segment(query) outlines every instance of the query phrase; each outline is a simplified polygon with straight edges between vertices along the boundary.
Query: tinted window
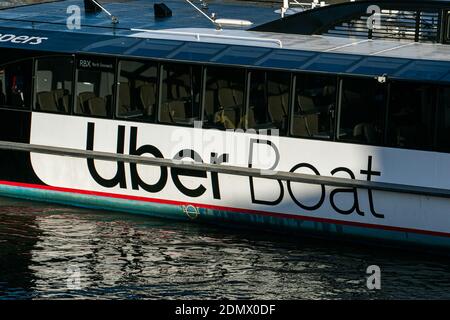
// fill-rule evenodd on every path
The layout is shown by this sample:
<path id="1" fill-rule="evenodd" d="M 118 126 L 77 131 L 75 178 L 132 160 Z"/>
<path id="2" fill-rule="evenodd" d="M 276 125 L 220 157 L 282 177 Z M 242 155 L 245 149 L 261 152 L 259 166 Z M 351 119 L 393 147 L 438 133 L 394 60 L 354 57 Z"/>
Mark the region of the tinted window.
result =
<path id="1" fill-rule="evenodd" d="M 433 142 L 433 126 L 435 111 L 434 107 L 436 91 L 433 86 L 404 82 L 395 82 L 391 84 L 391 89 L 389 105 L 388 126 L 388 145 L 395 147 L 428 150 L 432 148 Z"/>
<path id="2" fill-rule="evenodd" d="M 257 71 L 251 71 L 250 76 L 250 84 L 249 103 L 248 110 L 246 114 L 246 127 L 253 129 L 279 129 L 281 135 L 285 135 L 287 130 L 289 104 L 290 82 L 290 73 Z"/>
<path id="3" fill-rule="evenodd" d="M 173 64 L 163 65 L 161 103 L 159 114 L 159 121 L 165 123 L 173 123 L 193 125 L 194 121 L 201 121 L 200 102 L 201 66 L 196 66 Z"/>
<path id="4" fill-rule="evenodd" d="M 448 10 L 446 14 L 447 16 L 447 28 L 446 32 L 447 32 L 446 36 L 446 40 L 449 41 L 450 41 L 450 13 Z"/>
<path id="5" fill-rule="evenodd" d="M 437 130 L 436 143 L 438 151 L 450 152 L 450 87 L 440 89 L 437 108 Z"/>
<path id="6" fill-rule="evenodd" d="M 339 130 L 338 139 L 344 141 L 368 144 L 382 145 L 384 141 L 387 98 L 387 85 L 378 83 L 375 79 L 364 79 L 352 78 L 352 79 L 342 79 L 342 89 L 340 109 Z"/>
<path id="7" fill-rule="evenodd" d="M 222 129 L 231 129 L 244 128 L 245 122 L 243 118 L 245 86 L 245 71 L 242 69 L 237 69 L 213 67 L 208 67 L 207 70 L 204 104 L 204 126 Z"/>
<path id="8" fill-rule="evenodd" d="M 112 102 L 114 82 L 114 62 L 111 60 L 100 58 L 84 58 L 77 60 L 77 72 L 76 95 L 75 113 L 79 114 L 103 117 L 112 117 Z"/>
<path id="9" fill-rule="evenodd" d="M 334 122 L 334 111 L 336 100 L 336 83 L 337 81 L 335 77 L 327 76 L 300 74 L 296 76 L 296 86 L 294 94 L 294 101 L 291 133 L 295 136 L 328 139 L 333 138 Z"/>
<path id="10" fill-rule="evenodd" d="M 72 87 L 73 65 L 73 59 L 69 57 L 50 57 L 46 58 L 37 59 L 35 63 L 34 99 L 34 106 L 35 110 L 64 113 L 70 113 L 72 102 Z"/>
<path id="11" fill-rule="evenodd" d="M 157 81 L 158 67 L 157 63 L 129 61 L 121 61 L 118 82 L 117 116 L 124 118 L 142 119 L 151 122 L 155 119 L 157 99 Z"/>
<path id="12" fill-rule="evenodd" d="M 26 109 L 30 108 L 32 71 L 32 64 L 31 60 L 27 60 L 21 62 L 10 64 L 6 66 L 0 67 L 0 86 L 1 90 L 0 95 L 0 104 L 11 108 Z"/>

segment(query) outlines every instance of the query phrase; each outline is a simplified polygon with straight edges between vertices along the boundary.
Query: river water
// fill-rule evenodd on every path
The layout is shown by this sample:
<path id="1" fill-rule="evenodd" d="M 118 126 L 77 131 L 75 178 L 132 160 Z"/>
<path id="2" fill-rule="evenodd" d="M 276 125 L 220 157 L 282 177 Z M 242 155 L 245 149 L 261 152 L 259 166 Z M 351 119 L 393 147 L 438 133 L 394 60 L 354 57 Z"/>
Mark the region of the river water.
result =
<path id="1" fill-rule="evenodd" d="M 238 230 L 117 213 L 82 209 L 4 198 L 0 198 L 0 299 L 57 298 L 188 299 L 371 299 L 450 298 L 450 261 L 439 257 L 321 240 L 314 240 L 259 231 Z M 368 290 L 366 268 L 371 265 L 378 265 L 381 271 L 381 290 Z"/>

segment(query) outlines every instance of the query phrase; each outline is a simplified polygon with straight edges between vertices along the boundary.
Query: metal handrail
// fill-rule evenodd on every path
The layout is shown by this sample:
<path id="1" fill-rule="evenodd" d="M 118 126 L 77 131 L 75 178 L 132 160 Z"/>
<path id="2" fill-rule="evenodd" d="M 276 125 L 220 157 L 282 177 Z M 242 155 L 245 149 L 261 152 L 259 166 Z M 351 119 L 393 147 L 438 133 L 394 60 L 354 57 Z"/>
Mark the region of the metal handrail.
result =
<path id="1" fill-rule="evenodd" d="M 444 198 L 450 198 L 450 190 L 446 189 L 398 184 L 351 179 L 326 176 L 260 169 L 227 165 L 212 164 L 189 161 L 176 160 L 172 159 L 156 158 L 134 155 L 129 155 L 105 152 L 76 149 L 5 141 L 0 141 L 0 150 L 10 150 L 78 158 L 102 160 L 119 162 L 134 163 L 144 165 L 169 167 L 183 169 L 212 172 L 233 175 L 296 182 L 301 183 L 339 187 L 357 188 L 407 194 L 411 194 Z"/>
<path id="2" fill-rule="evenodd" d="M 140 32 L 160 34 L 169 34 L 176 35 L 193 36 L 197 41 L 201 41 L 201 37 L 206 38 L 217 38 L 228 39 L 243 40 L 263 42 L 268 42 L 275 43 L 281 48 L 283 48 L 283 44 L 281 40 L 278 39 L 268 38 L 249 37 L 239 36 L 222 35 L 214 34 L 201 33 L 191 32 L 180 31 L 162 30 L 153 30 L 145 29 L 133 28 L 129 30 L 136 32 Z"/>

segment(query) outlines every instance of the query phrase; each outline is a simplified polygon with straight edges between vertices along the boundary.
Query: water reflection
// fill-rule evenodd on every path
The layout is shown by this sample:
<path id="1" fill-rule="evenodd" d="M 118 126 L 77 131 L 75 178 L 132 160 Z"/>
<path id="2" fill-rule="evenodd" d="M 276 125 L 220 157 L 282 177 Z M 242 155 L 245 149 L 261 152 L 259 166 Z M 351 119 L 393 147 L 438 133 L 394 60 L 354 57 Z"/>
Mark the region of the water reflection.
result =
<path id="1" fill-rule="evenodd" d="M 450 298 L 450 272 L 447 261 L 428 257 L 416 257 L 372 248 L 352 247 L 345 245 L 299 239 L 291 240 L 288 236 L 220 229 L 214 227 L 152 219 L 108 212 L 99 212 L 5 199 L 0 199 L 0 298 L 164 298 L 175 299 L 180 298 L 279 299 L 406 298 Z M 378 264 L 382 270 L 382 290 L 376 292 L 366 289 L 366 267 L 372 264 Z M 79 270 L 79 288 L 73 288 L 70 281 L 73 270 Z"/>
<path id="2" fill-rule="evenodd" d="M 0 297 L 5 294 L 18 295 L 28 295 L 28 290 L 32 285 L 34 279 L 33 274 L 29 272 L 28 267 L 31 263 L 31 253 L 39 235 L 40 231 L 36 224 L 34 215 L 37 211 L 31 207 L 11 205 L 7 202 L 0 208 L 0 281 Z"/>

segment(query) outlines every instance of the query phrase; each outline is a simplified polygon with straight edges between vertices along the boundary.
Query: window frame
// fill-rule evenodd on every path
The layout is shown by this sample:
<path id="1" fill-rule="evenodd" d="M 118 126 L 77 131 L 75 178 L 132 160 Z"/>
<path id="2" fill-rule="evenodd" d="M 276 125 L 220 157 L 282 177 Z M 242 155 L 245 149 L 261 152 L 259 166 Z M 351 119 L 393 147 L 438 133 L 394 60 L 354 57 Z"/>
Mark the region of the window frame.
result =
<path id="1" fill-rule="evenodd" d="M 449 90 L 450 92 L 450 84 L 444 85 L 437 85 L 436 83 L 435 88 L 436 93 L 435 100 L 435 114 L 434 121 L 433 142 L 433 150 L 431 151 L 442 153 L 450 154 L 450 146 L 448 147 L 448 151 L 444 151 L 444 149 L 445 148 L 439 147 L 438 141 L 439 142 L 438 138 L 439 134 L 439 123 L 440 115 L 441 101 L 443 100 L 443 96 L 444 90 Z"/>
<path id="2" fill-rule="evenodd" d="M 398 79 L 394 79 L 388 83 L 389 87 L 389 99 L 386 110 L 387 114 L 386 116 L 385 135 L 384 143 L 381 147 L 398 149 L 401 150 L 408 150 L 428 152 L 441 152 L 437 150 L 437 110 L 439 99 L 439 95 L 442 89 L 446 86 L 437 82 L 429 81 L 414 81 Z M 411 85 L 411 89 L 413 85 L 420 86 L 432 86 L 432 90 L 434 95 L 432 101 L 431 112 L 434 114 L 431 118 L 432 123 L 430 124 L 431 142 L 428 148 L 412 147 L 405 147 L 390 145 L 389 140 L 389 127 L 391 110 L 392 86 L 397 83 L 405 83 Z"/>
<path id="3" fill-rule="evenodd" d="M 201 64 L 188 63 L 184 62 L 176 61 L 162 61 L 158 63 L 158 71 L 157 76 L 158 78 L 157 85 L 158 83 L 156 102 L 155 119 L 154 123 L 170 126 L 176 126 L 181 127 L 194 128 L 194 123 L 190 124 L 191 123 L 180 123 L 176 122 L 172 123 L 168 122 L 164 122 L 160 120 L 160 108 L 162 107 L 164 80 L 163 78 L 164 68 L 165 65 L 180 65 L 192 67 L 200 67 L 200 85 L 198 95 L 199 93 L 199 102 L 198 107 L 199 117 L 198 121 L 202 123 L 202 130 L 203 128 L 204 118 L 203 109 L 203 105 L 205 88 L 204 83 L 205 78 L 206 66 Z M 191 79 L 191 86 L 192 84 L 192 77 Z"/>
<path id="4" fill-rule="evenodd" d="M 449 44 L 450 42 L 450 10 L 444 10 L 444 15 L 443 13 L 444 18 L 443 27 L 444 32 L 444 36 L 440 39 L 442 39 L 444 44 Z M 443 24 L 439 25 L 442 26 L 442 25 Z"/>
<path id="5" fill-rule="evenodd" d="M 296 71 L 297 72 L 292 72 L 291 89 L 289 96 L 288 131 L 288 136 L 293 138 L 300 139 L 304 139 L 322 141 L 336 141 L 337 132 L 337 128 L 336 119 L 339 113 L 338 111 L 339 107 L 340 90 L 339 86 L 340 80 L 340 76 L 337 74 L 333 74 L 320 72 Z M 334 112 L 332 113 L 332 117 L 333 127 L 330 131 L 331 135 L 330 138 L 320 137 L 308 137 L 298 136 L 293 134 L 294 117 L 295 109 L 296 93 L 298 78 L 300 76 L 310 76 L 329 77 L 335 80 L 336 88 L 335 94 L 335 98 L 333 103 L 334 107 Z"/>
<path id="6" fill-rule="evenodd" d="M 226 129 L 215 127 L 203 127 L 206 121 L 205 116 L 205 111 L 206 107 L 205 103 L 206 99 L 206 84 L 208 77 L 208 69 L 210 68 L 235 69 L 242 70 L 244 75 L 243 92 L 243 96 L 242 100 L 243 100 L 240 117 L 242 118 L 244 112 L 246 112 L 248 105 L 248 97 L 249 93 L 247 89 L 248 85 L 248 72 L 250 69 L 246 67 L 230 65 L 218 64 L 203 64 L 202 67 L 203 71 L 202 72 L 202 78 L 201 82 L 202 86 L 200 92 L 201 90 L 201 100 L 200 102 L 202 129 L 213 129 L 223 131 L 230 130 L 232 129 Z M 245 132 L 246 128 L 235 128 L 234 130 L 237 132 Z"/>
<path id="7" fill-rule="evenodd" d="M 67 115 L 74 115 L 75 92 L 75 82 L 76 62 L 74 54 L 69 55 L 59 54 L 54 55 L 49 55 L 34 57 L 33 60 L 33 66 L 32 87 L 33 85 L 32 92 L 32 97 L 31 108 L 32 112 L 38 112 L 54 114 Z M 35 106 L 36 106 L 36 100 L 37 92 L 35 91 L 36 77 L 37 77 L 36 73 L 37 61 L 41 59 L 47 59 L 49 58 L 71 58 L 73 65 L 72 64 L 71 85 L 71 93 L 72 98 L 70 99 L 70 103 L 68 112 L 57 112 L 45 110 L 37 110 Z"/>
<path id="8" fill-rule="evenodd" d="M 74 56 L 74 66 L 73 87 L 74 85 L 73 92 L 72 111 L 71 115 L 79 117 L 86 117 L 98 119 L 105 119 L 114 120 L 116 119 L 114 110 L 116 103 L 117 82 L 118 76 L 118 70 L 117 68 L 118 58 L 112 57 L 106 55 L 88 54 L 79 54 Z M 79 60 L 84 58 L 87 59 L 97 59 L 99 60 L 104 59 L 109 60 L 113 63 L 113 67 L 111 72 L 113 73 L 113 81 L 111 97 L 111 107 L 112 111 L 110 115 L 102 116 L 79 113 L 76 112 L 76 106 L 78 93 L 77 89 L 78 79 L 78 74 L 79 70 L 78 65 Z"/>
<path id="9" fill-rule="evenodd" d="M 124 121 L 130 121 L 139 123 L 158 124 L 159 108 L 159 98 L 160 94 L 159 90 L 160 84 L 160 67 L 162 62 L 154 59 L 143 59 L 135 58 L 137 59 L 120 57 L 116 59 L 116 63 L 115 80 L 114 82 L 115 92 L 113 96 L 113 119 Z M 122 62 L 136 62 L 146 64 L 152 64 L 156 65 L 157 71 L 156 78 L 156 91 L 154 116 L 154 120 L 150 123 L 147 119 L 128 117 L 119 116 L 118 110 L 119 106 L 119 89 L 120 83 L 119 79 L 121 70 L 120 67 Z"/>
<path id="10" fill-rule="evenodd" d="M 362 142 L 348 141 L 340 139 L 340 134 L 343 96 L 344 82 L 345 79 L 373 80 L 375 82 L 377 81 L 374 77 L 346 75 L 344 76 L 340 75 L 338 79 L 338 97 L 337 106 L 335 109 L 335 116 L 336 120 L 335 129 L 335 142 L 345 143 L 350 144 L 355 144 L 369 146 L 388 147 L 387 142 L 388 128 L 389 112 L 390 100 L 391 82 L 389 81 L 385 83 L 386 98 L 384 109 L 385 107 L 384 122 L 384 126 L 383 131 L 382 140 L 379 144 L 373 143 L 366 143 Z"/>
<path id="11" fill-rule="evenodd" d="M 245 126 L 244 130 L 246 131 L 250 130 L 259 134 L 260 130 L 267 130 L 267 132 L 271 132 L 275 129 L 280 133 L 279 136 L 284 137 L 290 137 L 290 104 L 292 91 L 293 81 L 293 73 L 289 71 L 283 70 L 264 69 L 248 68 L 246 72 L 246 84 L 245 107 L 244 114 L 248 117 L 250 110 L 251 89 L 252 83 L 252 77 L 255 72 L 260 72 L 268 74 L 272 73 L 279 74 L 283 74 L 289 77 L 288 94 L 288 100 L 286 114 L 287 118 L 286 125 L 286 132 L 282 135 L 280 128 L 251 128 L 248 125 L 248 121 L 245 122 Z M 268 99 L 267 89 L 266 87 L 266 96 Z M 267 107 L 267 113 L 269 112 Z"/>

